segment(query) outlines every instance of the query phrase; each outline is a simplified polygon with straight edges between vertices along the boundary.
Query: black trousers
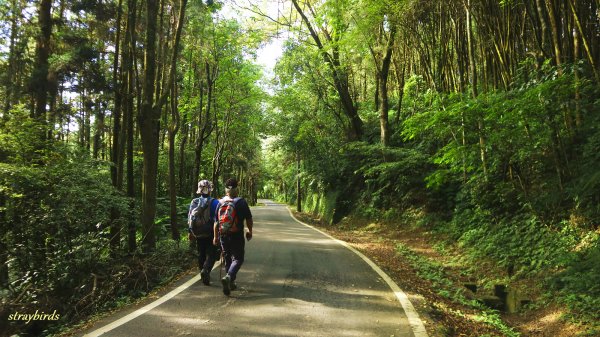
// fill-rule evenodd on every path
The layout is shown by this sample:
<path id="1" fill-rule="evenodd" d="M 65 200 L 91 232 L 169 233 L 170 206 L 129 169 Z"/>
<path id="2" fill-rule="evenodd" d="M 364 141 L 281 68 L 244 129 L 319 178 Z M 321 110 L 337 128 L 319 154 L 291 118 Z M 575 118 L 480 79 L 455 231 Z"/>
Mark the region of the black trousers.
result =
<path id="1" fill-rule="evenodd" d="M 238 272 L 242 265 L 244 261 L 245 249 L 245 242 L 243 233 L 239 233 L 228 236 L 222 236 L 220 240 L 224 258 L 225 262 L 225 269 L 227 273 L 230 277 L 231 281 L 235 281 Z"/>
<path id="2" fill-rule="evenodd" d="M 198 254 L 198 266 L 201 272 L 210 272 L 216 261 L 218 252 L 218 248 L 213 245 L 213 236 L 205 238 L 197 238 L 196 242 Z"/>

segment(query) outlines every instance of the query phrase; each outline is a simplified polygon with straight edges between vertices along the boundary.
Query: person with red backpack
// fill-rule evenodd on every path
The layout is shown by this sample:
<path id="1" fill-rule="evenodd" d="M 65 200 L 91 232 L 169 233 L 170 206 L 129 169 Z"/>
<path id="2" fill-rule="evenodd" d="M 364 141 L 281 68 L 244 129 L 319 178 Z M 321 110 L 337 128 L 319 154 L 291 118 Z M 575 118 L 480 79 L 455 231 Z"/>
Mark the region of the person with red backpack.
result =
<path id="1" fill-rule="evenodd" d="M 222 252 L 225 262 L 225 268 L 226 274 L 221 280 L 224 295 L 229 295 L 231 290 L 235 290 L 237 286 L 235 282 L 237 274 L 241 267 L 244 261 L 245 248 L 244 231 L 244 222 L 246 223 L 248 230 L 245 234 L 245 237 L 249 242 L 252 237 L 253 223 L 252 215 L 248 204 L 246 200 L 238 196 L 237 180 L 233 178 L 226 180 L 225 187 L 226 196 L 220 200 L 217 209 L 217 220 L 214 227 L 214 237 L 213 242 L 216 246 L 220 240 Z"/>
<path id="2" fill-rule="evenodd" d="M 189 233 L 188 237 L 190 241 L 196 241 L 198 256 L 198 264 L 202 282 L 206 285 L 210 285 L 210 273 L 216 261 L 217 253 L 217 247 L 213 244 L 214 226 L 216 219 L 217 207 L 219 203 L 217 199 L 210 197 L 212 190 L 212 183 L 207 180 L 201 180 L 198 184 L 198 189 L 196 193 L 201 195 L 197 198 L 193 199 L 189 207 L 188 216 L 188 229 Z"/>

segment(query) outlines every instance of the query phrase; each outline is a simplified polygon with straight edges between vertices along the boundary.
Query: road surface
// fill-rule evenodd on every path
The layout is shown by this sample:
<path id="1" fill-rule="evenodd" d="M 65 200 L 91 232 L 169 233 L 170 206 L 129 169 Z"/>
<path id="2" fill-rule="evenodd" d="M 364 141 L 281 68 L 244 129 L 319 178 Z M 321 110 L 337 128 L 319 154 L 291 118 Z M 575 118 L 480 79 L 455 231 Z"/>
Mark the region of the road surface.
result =
<path id="1" fill-rule="evenodd" d="M 179 289 L 152 305 L 127 310 L 103 320 L 83 333 L 89 336 L 235 336 L 269 337 L 274 336 L 420 336 L 427 336 L 417 328 L 414 334 L 415 318 L 411 317 L 412 329 L 397 295 L 380 275 L 375 272 L 363 259 L 339 243 L 319 232 L 294 220 L 285 206 L 262 200 L 265 206 L 253 207 L 254 227 L 254 237 L 246 246 L 246 260 L 237 277 L 238 288 L 229 297 L 224 295 L 219 280 L 219 266 L 211 274 L 212 285 L 207 287 L 195 279 L 179 281 Z"/>

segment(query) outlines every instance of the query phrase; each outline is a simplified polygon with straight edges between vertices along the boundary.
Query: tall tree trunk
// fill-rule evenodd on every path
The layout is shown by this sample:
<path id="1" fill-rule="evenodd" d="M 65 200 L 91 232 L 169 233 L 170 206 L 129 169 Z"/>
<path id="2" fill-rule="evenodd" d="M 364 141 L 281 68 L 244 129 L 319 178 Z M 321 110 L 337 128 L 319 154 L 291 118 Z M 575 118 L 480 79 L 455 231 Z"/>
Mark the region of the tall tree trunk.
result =
<path id="1" fill-rule="evenodd" d="M 580 85 L 581 86 L 580 72 L 577 66 L 575 66 L 573 70 L 574 74 L 575 96 L 574 94 L 575 104 L 575 126 L 576 130 L 575 133 L 575 137 L 577 137 L 579 133 L 579 130 L 582 124 L 581 101 Z M 579 62 L 580 56 L 580 42 L 579 33 L 578 29 L 573 29 L 573 38 L 574 42 L 573 46 L 574 62 L 576 64 Z"/>
<path id="2" fill-rule="evenodd" d="M 133 96 L 130 96 L 126 115 L 127 141 L 127 160 L 126 164 L 127 168 L 127 195 L 129 202 L 129 216 L 127 217 L 128 239 L 128 252 L 134 252 L 137 248 L 137 244 L 136 237 L 137 233 L 136 226 L 137 221 L 134 217 L 135 203 L 134 167 L 133 152 L 134 139 Z M 129 73 L 133 73 L 132 69 Z M 131 90 L 130 95 L 133 94 Z M 132 81 L 131 77 L 129 81 Z M 130 84 L 131 87 L 134 84 Z"/>
<path id="3" fill-rule="evenodd" d="M 578 36 L 580 38 L 583 44 L 589 62 L 591 66 L 594 73 L 595 78 L 597 82 L 600 82 L 600 76 L 597 65 L 595 61 L 593 52 L 587 38 L 586 34 L 586 30 L 583 29 L 582 25 L 576 10 L 573 0 L 569 0 L 569 6 L 572 12 L 574 21 L 575 21 L 577 29 L 573 32 L 578 35 L 573 37 L 577 40 Z"/>
<path id="4" fill-rule="evenodd" d="M 403 55 L 402 66 L 399 65 L 399 61 L 396 61 L 397 57 L 393 58 L 394 62 L 394 68 L 397 85 L 397 90 L 398 100 L 395 119 L 395 124 L 397 128 L 400 123 L 400 117 L 403 105 L 405 78 L 406 68 L 407 70 L 406 46 L 407 45 L 403 44 L 403 51 L 404 49 Z"/>
<path id="5" fill-rule="evenodd" d="M 126 153 L 127 161 L 126 165 L 127 169 L 127 181 L 126 186 L 129 203 L 129 213 L 127 217 L 128 241 L 128 251 L 131 253 L 137 249 L 136 234 L 136 220 L 134 217 L 135 201 L 134 172 L 133 152 L 134 138 L 134 96 L 136 88 L 136 81 L 135 70 L 133 66 L 135 59 L 134 47 L 136 44 L 136 37 L 135 30 L 137 14 L 137 0 L 128 0 L 128 13 L 126 35 L 127 56 L 123 69 L 123 75 L 127 77 L 126 86 L 126 99 L 123 119 L 126 138 L 121 141 L 127 143 Z M 119 159 L 123 162 L 123 156 Z"/>
<path id="6" fill-rule="evenodd" d="M 85 94 L 83 100 L 84 124 L 84 145 L 88 153 L 90 153 L 91 147 L 91 116 L 92 112 L 91 109 L 93 105 L 91 98 L 87 94 L 89 93 L 84 90 Z"/>
<path id="7" fill-rule="evenodd" d="M 300 155 L 298 151 L 296 153 L 296 177 L 297 203 L 297 212 L 302 212 L 302 202 L 301 183 L 301 173 L 300 169 L 301 165 Z"/>
<path id="8" fill-rule="evenodd" d="M 544 6 L 545 8 L 544 1 L 546 0 L 536 0 L 536 9 L 538 14 L 538 18 L 541 32 L 540 31 L 541 43 L 542 55 L 545 57 L 549 57 L 553 54 L 549 51 L 548 40 L 548 30 L 547 26 L 548 26 L 546 15 L 546 11 L 544 11 Z"/>
<path id="9" fill-rule="evenodd" d="M 172 87 L 171 104 L 171 123 L 169 126 L 169 133 L 168 137 L 169 145 L 169 186 L 170 208 L 170 218 L 172 239 L 178 242 L 180 239 L 180 234 L 177 225 L 177 193 L 175 169 L 175 143 L 176 135 L 180 127 L 179 122 L 180 118 L 177 105 L 177 84 L 173 83 Z"/>
<path id="10" fill-rule="evenodd" d="M 38 8 L 38 21 L 40 32 L 37 38 L 36 45 L 34 72 L 32 78 L 32 84 L 34 87 L 34 92 L 35 105 L 33 117 L 43 125 L 46 125 L 46 117 L 49 85 L 48 81 L 50 46 L 50 42 L 52 31 L 53 22 L 51 14 L 52 0 L 40 0 Z M 41 130 L 40 139 L 43 139 L 47 136 L 45 130 Z"/>
<path id="11" fill-rule="evenodd" d="M 199 90 L 199 109 L 197 123 L 197 132 L 196 137 L 194 140 L 194 154 L 195 156 L 193 164 L 194 164 L 192 176 L 193 180 L 192 181 L 190 195 L 194 196 L 197 190 L 195 184 L 199 178 L 200 174 L 200 169 L 204 138 L 205 125 L 210 117 L 210 105 L 212 90 L 210 80 L 210 76 L 207 70 L 208 84 L 207 92 L 208 100 L 205 111 L 206 113 L 203 118 L 204 94 L 204 84 L 203 79 L 200 79 Z M 206 70 L 210 69 L 208 63 L 206 63 Z"/>
<path id="12" fill-rule="evenodd" d="M 8 287 L 10 281 L 8 264 L 9 256 L 8 248 L 5 243 L 4 240 L 0 240 L 0 288 L 3 289 Z M 6 212 L 6 198 L 4 194 L 0 194 L 0 228 L 2 228 L 2 233 L 6 233 L 8 228 L 8 224 Z M 0 158 L 1 159 L 5 158 Z"/>
<path id="13" fill-rule="evenodd" d="M 102 107 L 102 103 L 98 102 L 95 107 L 94 120 L 94 125 L 93 148 L 93 158 L 97 159 L 101 157 L 103 152 L 103 137 L 105 125 L 105 114 Z"/>
<path id="14" fill-rule="evenodd" d="M 115 44 L 115 49 L 113 61 L 112 80 L 114 100 L 113 123 L 112 133 L 113 139 L 112 138 L 111 160 L 113 164 L 111 167 L 111 177 L 112 185 L 118 190 L 122 190 L 122 185 L 119 180 L 119 171 L 122 171 L 123 165 L 121 146 L 123 141 L 121 132 L 122 128 L 121 114 L 122 110 L 122 91 L 124 86 L 119 85 L 118 81 L 119 75 L 119 63 L 121 40 L 122 0 L 118 1 Z M 111 211 L 110 228 L 110 246 L 113 253 L 117 251 L 120 245 L 120 235 L 121 223 L 119 220 L 121 213 L 114 207 Z M 123 56 L 123 58 L 128 58 L 128 56 Z"/>
<path id="15" fill-rule="evenodd" d="M 469 71 L 471 86 L 472 94 L 474 98 L 478 96 L 477 68 L 475 59 L 474 50 L 473 31 L 472 27 L 471 4 L 471 0 L 466 0 L 465 8 L 466 10 L 466 26 L 467 40 L 467 44 L 469 63 Z"/>
<path id="16" fill-rule="evenodd" d="M 142 247 L 146 253 L 155 249 L 156 239 L 154 228 L 154 221 L 156 210 L 157 175 L 158 169 L 158 140 L 160 111 L 154 104 L 154 97 L 156 70 L 156 44 L 158 0 L 147 0 L 146 5 L 146 23 L 147 27 L 145 43 L 144 80 L 143 98 L 139 120 L 143 154 L 142 193 L 142 214 L 141 218 L 142 228 Z"/>
<path id="17" fill-rule="evenodd" d="M 181 127 L 182 125 L 182 134 L 179 146 L 179 172 L 178 176 L 179 180 L 178 185 L 179 190 L 181 191 L 185 190 L 186 182 L 186 171 L 185 173 L 186 165 L 186 160 L 185 151 L 187 144 L 189 133 L 187 124 L 186 113 L 182 117 Z"/>
<path id="18" fill-rule="evenodd" d="M 11 5 L 11 28 L 8 60 L 5 86 L 5 99 L 2 118 L 5 123 L 9 119 L 9 112 L 12 105 L 12 97 L 13 89 L 15 85 L 14 80 L 15 75 L 17 58 L 16 57 L 16 44 L 17 34 L 19 26 L 21 11 L 19 0 L 12 0 Z"/>
<path id="19" fill-rule="evenodd" d="M 552 38 L 553 42 L 556 65 L 560 67 L 562 63 L 561 41 L 559 24 L 558 20 L 555 13 L 555 8 L 552 0 L 545 0 L 548 13 L 548 16 L 551 27 Z"/>
<path id="20" fill-rule="evenodd" d="M 207 98 L 206 107 L 204 110 L 205 113 L 203 117 L 203 81 L 200 82 L 200 100 L 198 120 L 198 132 L 194 144 L 194 151 L 195 157 L 193 175 L 194 183 L 196 183 L 200 176 L 200 168 L 202 157 L 203 148 L 208 122 L 211 116 L 212 87 L 213 85 L 210 78 L 208 62 L 206 63 L 207 77 Z M 192 184 L 192 195 L 194 195 L 197 187 Z"/>
<path id="21" fill-rule="evenodd" d="M 474 43 L 472 33 L 471 0 L 466 0 L 465 8 L 466 10 L 466 20 L 467 40 L 469 59 L 469 66 L 472 89 L 472 94 L 474 99 L 478 96 L 477 79 L 477 72 L 474 53 Z M 484 176 L 487 178 L 487 163 L 485 145 L 483 118 L 478 113 L 477 117 L 479 140 L 480 156 Z"/>
<path id="22" fill-rule="evenodd" d="M 389 132 L 389 122 L 388 124 L 389 115 L 388 80 L 394 44 L 395 43 L 396 25 L 393 23 L 389 36 L 385 54 L 380 69 L 378 69 L 379 85 L 379 101 L 380 137 L 381 144 L 385 147 L 388 146 L 390 137 Z"/>
<path id="23" fill-rule="evenodd" d="M 204 143 L 212 133 L 213 126 L 213 121 L 216 121 L 216 116 L 212 118 L 212 109 L 214 105 L 214 88 L 218 74 L 218 66 L 216 65 L 211 69 L 209 62 L 205 61 L 205 75 L 207 79 L 207 92 L 206 107 L 204 110 L 204 117 L 202 114 L 203 99 L 202 90 L 204 81 L 200 80 L 200 111 L 198 117 L 198 132 L 194 147 L 195 152 L 194 171 L 194 181 L 200 178 L 200 167 Z M 194 187 L 192 194 L 196 191 Z"/>
<path id="24" fill-rule="evenodd" d="M 156 0 L 147 0 L 147 27 L 145 63 L 145 75 L 143 97 L 140 120 L 140 128 L 142 141 L 143 159 L 142 188 L 142 245 L 145 252 L 155 250 L 156 240 L 154 229 L 154 220 L 156 212 L 156 203 L 158 160 L 161 109 L 168 97 L 169 90 L 166 91 L 154 102 L 156 66 L 156 46 L 157 14 L 158 6 Z M 177 25 L 177 30 L 171 56 L 169 78 L 167 82 L 167 87 L 171 86 L 176 75 L 176 66 L 179 44 L 184 21 L 187 0 L 181 0 Z"/>

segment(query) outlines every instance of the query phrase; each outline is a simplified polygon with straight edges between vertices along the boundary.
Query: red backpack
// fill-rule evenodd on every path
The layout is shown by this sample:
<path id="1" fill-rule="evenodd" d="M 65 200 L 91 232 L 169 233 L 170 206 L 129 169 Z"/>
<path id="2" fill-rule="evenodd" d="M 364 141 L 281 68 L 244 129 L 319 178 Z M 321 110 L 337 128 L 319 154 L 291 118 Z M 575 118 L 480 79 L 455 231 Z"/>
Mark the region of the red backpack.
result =
<path id="1" fill-rule="evenodd" d="M 219 228 L 220 234 L 226 236 L 234 233 L 239 232 L 238 220 L 234 204 L 234 200 L 229 197 L 224 197 L 220 202 L 219 210 L 218 208 L 217 212 Z"/>

